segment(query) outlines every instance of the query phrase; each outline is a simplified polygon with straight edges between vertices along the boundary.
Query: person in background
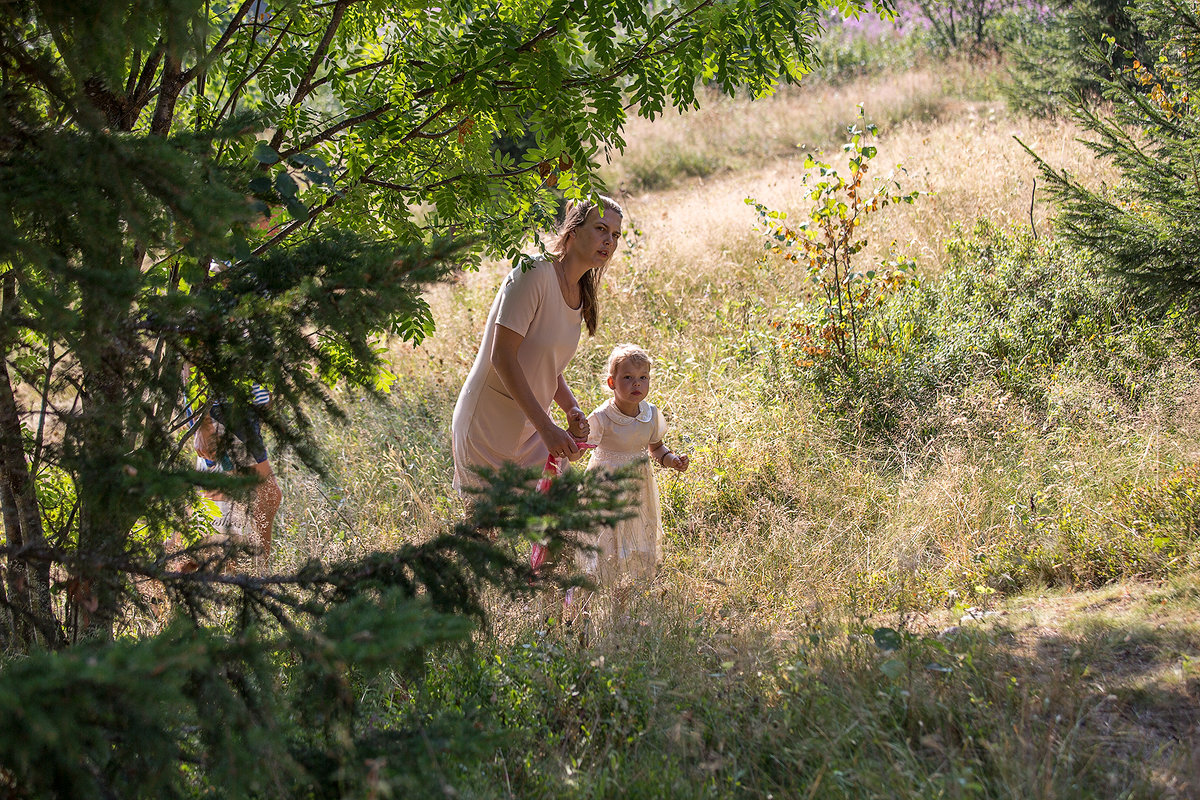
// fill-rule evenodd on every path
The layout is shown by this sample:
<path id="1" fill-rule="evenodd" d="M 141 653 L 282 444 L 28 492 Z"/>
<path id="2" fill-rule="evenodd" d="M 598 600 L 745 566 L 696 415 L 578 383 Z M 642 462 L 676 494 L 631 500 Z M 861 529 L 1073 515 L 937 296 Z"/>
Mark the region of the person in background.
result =
<path id="1" fill-rule="evenodd" d="M 235 502 L 218 492 L 209 493 L 209 498 L 215 501 L 223 513 L 217 527 L 230 535 L 251 536 L 250 543 L 258 561 L 265 566 L 269 562 L 273 523 L 281 501 L 282 495 L 271 466 L 258 419 L 251 415 L 233 422 L 228 404 L 218 398 L 195 421 L 194 446 L 197 453 L 197 468 L 204 471 L 253 472 L 258 479 L 244 513 Z M 270 393 L 258 383 L 251 386 L 251 405 L 265 409 L 270 403 Z M 249 517 L 248 532 L 245 516 Z"/>

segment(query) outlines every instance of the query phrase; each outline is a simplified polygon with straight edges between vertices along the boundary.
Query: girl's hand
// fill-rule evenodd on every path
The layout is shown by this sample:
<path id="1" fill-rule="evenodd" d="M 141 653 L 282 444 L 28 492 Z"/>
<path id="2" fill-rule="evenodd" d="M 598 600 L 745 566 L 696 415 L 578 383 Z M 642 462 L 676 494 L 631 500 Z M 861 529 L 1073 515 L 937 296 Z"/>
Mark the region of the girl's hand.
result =
<path id="1" fill-rule="evenodd" d="M 689 458 L 685 455 L 679 455 L 671 452 L 664 460 L 664 465 L 674 469 L 680 472 L 685 472 L 689 465 Z"/>
<path id="2" fill-rule="evenodd" d="M 590 426 L 586 415 L 579 407 L 575 407 L 567 411 L 568 426 L 567 430 L 574 438 L 581 441 L 586 441 L 590 433 Z"/>
<path id="3" fill-rule="evenodd" d="M 582 453 L 577 444 L 575 437 L 561 428 L 552 425 L 547 431 L 539 431 L 539 435 L 551 456 L 558 458 L 566 458 L 572 461 L 577 460 Z"/>

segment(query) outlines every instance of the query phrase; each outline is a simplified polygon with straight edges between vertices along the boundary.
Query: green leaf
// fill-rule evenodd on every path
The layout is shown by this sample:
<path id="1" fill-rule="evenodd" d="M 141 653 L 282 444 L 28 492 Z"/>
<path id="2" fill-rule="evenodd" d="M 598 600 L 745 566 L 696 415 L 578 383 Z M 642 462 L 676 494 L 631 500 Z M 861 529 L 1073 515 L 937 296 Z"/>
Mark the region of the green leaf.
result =
<path id="1" fill-rule="evenodd" d="M 295 199 L 298 193 L 299 187 L 297 183 L 291 175 L 285 171 L 281 171 L 275 175 L 274 182 L 274 186 L 279 195 L 286 200 L 291 199 Z"/>
<path id="2" fill-rule="evenodd" d="M 881 627 L 875 629 L 872 635 L 875 643 L 878 648 L 886 652 L 897 650 L 901 647 L 903 639 L 900 633 L 894 629 L 889 627 Z"/>
<path id="3" fill-rule="evenodd" d="M 267 142 L 259 141 L 256 145 L 252 155 L 260 163 L 269 165 L 277 163 L 281 160 L 278 152 L 270 146 Z"/>
<path id="4" fill-rule="evenodd" d="M 284 204 L 290 215 L 294 220 L 304 221 L 309 218 L 309 211 L 308 207 L 294 196 L 284 198 Z"/>

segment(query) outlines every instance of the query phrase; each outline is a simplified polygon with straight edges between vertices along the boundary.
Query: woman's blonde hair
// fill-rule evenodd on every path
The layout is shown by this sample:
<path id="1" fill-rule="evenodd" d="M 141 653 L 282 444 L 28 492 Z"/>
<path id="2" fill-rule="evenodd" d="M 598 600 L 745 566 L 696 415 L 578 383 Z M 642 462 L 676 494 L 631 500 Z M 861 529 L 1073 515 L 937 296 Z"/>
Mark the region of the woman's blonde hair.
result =
<path id="1" fill-rule="evenodd" d="M 652 366 L 653 362 L 647 351 L 637 345 L 629 343 L 623 343 L 617 345 L 613 350 L 606 363 L 604 375 L 606 380 L 614 377 L 621 364 L 627 361 L 645 365 L 648 369 Z"/>
<path id="2" fill-rule="evenodd" d="M 587 200 L 569 204 L 559 229 L 549 248 L 554 254 L 562 256 L 565 252 L 570 235 L 576 232 L 584 223 L 592 210 L 599 208 L 602 215 L 611 212 L 623 217 L 624 213 L 620 205 L 610 197 L 600 195 L 597 204 Z M 598 290 L 605 267 L 591 269 L 580 278 L 581 312 L 589 334 L 593 336 L 598 326 L 599 313 Z"/>

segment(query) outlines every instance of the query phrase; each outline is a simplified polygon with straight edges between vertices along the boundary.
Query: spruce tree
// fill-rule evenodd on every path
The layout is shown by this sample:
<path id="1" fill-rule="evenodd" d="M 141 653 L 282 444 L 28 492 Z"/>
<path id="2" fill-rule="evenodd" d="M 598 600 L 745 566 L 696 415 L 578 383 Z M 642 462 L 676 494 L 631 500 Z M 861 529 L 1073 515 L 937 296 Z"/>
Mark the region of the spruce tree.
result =
<path id="1" fill-rule="evenodd" d="M 1144 61 L 1134 53 L 1121 49 L 1112 38 L 1092 44 L 1088 54 L 1102 85 L 1105 105 L 1075 104 L 1074 113 L 1085 132 L 1084 144 L 1100 158 L 1109 159 L 1121 171 L 1121 181 L 1114 186 L 1088 187 L 1033 154 L 1060 208 L 1059 228 L 1063 235 L 1093 253 L 1140 298 L 1157 306 L 1190 305 L 1200 297 L 1200 220 L 1194 212 L 1200 202 L 1200 138 L 1200 17 L 1194 4 L 1177 0 L 1139 0 L 1129 11 L 1135 26 L 1144 33 L 1151 59 Z"/>
<path id="2" fill-rule="evenodd" d="M 1142 32 L 1130 16 L 1126 0 L 1069 0 L 1048 11 L 1040 24 L 1028 25 L 1009 47 L 1009 82 L 1003 90 L 1012 105 L 1039 116 L 1069 116 L 1072 109 L 1081 102 L 1094 104 L 1101 99 L 1103 78 L 1110 70 L 1097 71 L 1095 62 L 1080 57 L 1098 43 L 1110 39 L 1117 46 L 1111 50 L 1113 59 L 1109 66 L 1121 69 L 1129 67 L 1136 59 L 1144 63 L 1152 59 Z"/>

